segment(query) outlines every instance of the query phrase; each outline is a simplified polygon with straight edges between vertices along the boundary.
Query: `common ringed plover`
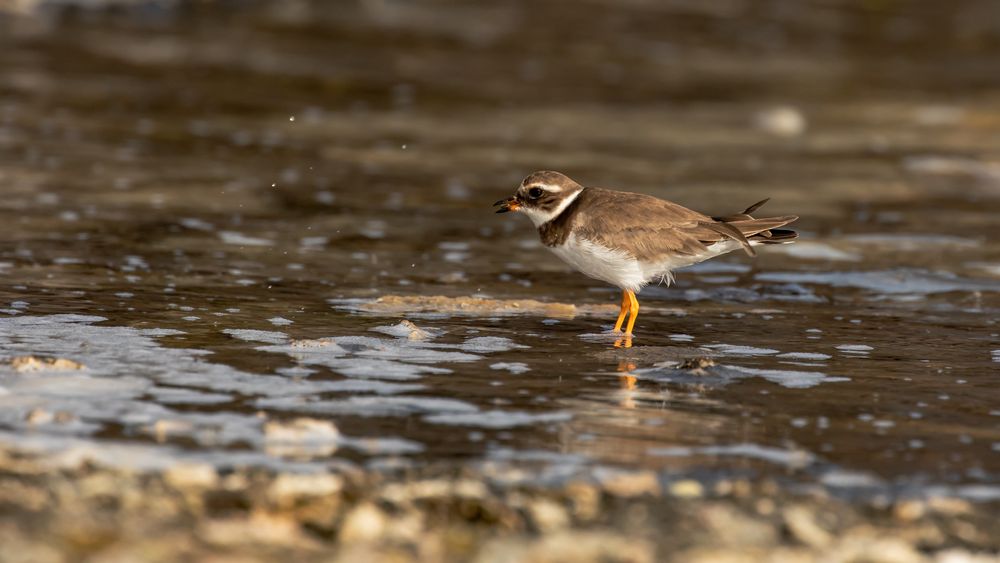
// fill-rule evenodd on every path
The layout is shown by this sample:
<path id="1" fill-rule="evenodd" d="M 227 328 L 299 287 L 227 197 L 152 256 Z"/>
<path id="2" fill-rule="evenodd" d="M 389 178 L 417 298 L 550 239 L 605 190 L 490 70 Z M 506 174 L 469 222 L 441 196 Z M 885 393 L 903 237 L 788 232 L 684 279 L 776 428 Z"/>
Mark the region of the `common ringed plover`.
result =
<path id="1" fill-rule="evenodd" d="M 754 246 L 762 244 L 779 244 L 792 242 L 798 235 L 795 231 L 778 228 L 797 220 L 797 216 L 755 218 L 749 215 L 769 200 L 763 200 L 734 215 L 715 217 L 705 215 L 672 202 L 647 195 L 583 186 L 558 171 L 538 171 L 525 178 L 513 196 L 496 202 L 498 213 L 514 211 L 526 214 L 537 228 L 543 244 L 564 261 L 587 276 L 615 285 L 622 290 L 621 308 L 613 330 L 620 333 L 624 321 L 628 316 L 623 345 L 629 348 L 639 307 L 635 294 L 654 280 L 673 282 L 673 271 L 742 248 L 749 256 L 756 256 Z"/>

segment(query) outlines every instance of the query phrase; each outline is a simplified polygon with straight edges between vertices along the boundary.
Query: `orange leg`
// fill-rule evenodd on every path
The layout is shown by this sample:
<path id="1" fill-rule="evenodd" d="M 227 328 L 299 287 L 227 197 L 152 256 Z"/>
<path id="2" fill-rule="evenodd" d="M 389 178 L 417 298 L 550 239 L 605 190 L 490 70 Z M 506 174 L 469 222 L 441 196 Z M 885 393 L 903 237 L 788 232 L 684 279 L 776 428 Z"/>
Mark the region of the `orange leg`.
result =
<path id="1" fill-rule="evenodd" d="M 639 304 L 633 291 L 629 291 L 627 292 L 630 302 L 629 317 L 626 330 L 626 335 L 631 336 L 638 313 L 639 309 Z"/>
<path id="2" fill-rule="evenodd" d="M 616 347 L 623 347 L 628 348 L 632 347 L 632 332 L 639 309 L 639 305 L 637 300 L 633 291 L 627 290 L 623 292 L 622 309 L 615 330 L 619 331 L 621 327 L 621 322 L 628 313 L 628 321 L 623 338 L 617 340 L 614 345 Z"/>
<path id="3" fill-rule="evenodd" d="M 615 332 L 619 332 L 627 314 L 630 308 L 630 301 L 627 292 L 623 290 L 622 293 L 622 299 L 620 313 L 615 324 L 614 329 Z"/>

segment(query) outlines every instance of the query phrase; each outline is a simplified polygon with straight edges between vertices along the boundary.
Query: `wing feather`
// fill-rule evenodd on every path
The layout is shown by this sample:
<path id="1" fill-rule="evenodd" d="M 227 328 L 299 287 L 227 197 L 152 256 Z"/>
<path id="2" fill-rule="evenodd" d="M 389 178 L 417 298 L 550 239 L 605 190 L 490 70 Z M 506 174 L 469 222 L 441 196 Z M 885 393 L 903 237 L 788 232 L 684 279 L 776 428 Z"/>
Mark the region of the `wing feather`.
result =
<path id="1" fill-rule="evenodd" d="M 735 240 L 751 256 L 756 255 L 747 237 L 760 234 L 765 237 L 768 230 L 782 226 L 798 218 L 794 216 L 755 219 L 749 215 L 769 200 L 763 200 L 749 207 L 742 213 L 724 217 L 711 217 L 674 203 L 647 195 L 596 188 L 587 188 L 578 196 L 580 207 L 572 221 L 573 230 L 579 236 L 607 247 L 627 252 L 639 260 L 660 260 L 669 255 L 696 255 L 705 253 L 710 245 L 727 240 Z"/>

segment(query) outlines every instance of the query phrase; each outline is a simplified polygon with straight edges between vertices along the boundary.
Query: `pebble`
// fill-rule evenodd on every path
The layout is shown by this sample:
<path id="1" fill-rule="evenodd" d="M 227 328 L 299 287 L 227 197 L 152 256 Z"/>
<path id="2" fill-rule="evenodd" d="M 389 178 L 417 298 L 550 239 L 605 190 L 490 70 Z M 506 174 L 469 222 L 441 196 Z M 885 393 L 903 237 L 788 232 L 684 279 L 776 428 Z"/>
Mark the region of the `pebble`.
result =
<path id="1" fill-rule="evenodd" d="M 85 369 L 84 365 L 75 361 L 63 358 L 39 358 L 32 356 L 19 356 L 10 360 L 11 367 L 18 373 L 38 372 L 43 371 L 73 371 Z"/>
<path id="2" fill-rule="evenodd" d="M 675 497 L 691 499 L 703 496 L 704 492 L 704 487 L 697 481 L 690 479 L 685 479 L 671 483 L 669 490 L 670 494 Z"/>
<path id="3" fill-rule="evenodd" d="M 547 533 L 567 527 L 570 523 L 570 519 L 565 509 L 559 504 L 551 500 L 542 498 L 534 501 L 529 504 L 528 509 L 535 526 L 543 533 Z"/>
<path id="4" fill-rule="evenodd" d="M 345 544 L 373 542 L 381 537 L 386 532 L 387 519 L 384 513 L 372 503 L 364 502 L 351 510 L 344 518 L 339 535 L 339 540 Z"/>
<path id="5" fill-rule="evenodd" d="M 212 465 L 201 463 L 181 463 L 170 467 L 165 470 L 163 475 L 166 482 L 173 487 L 180 490 L 214 488 L 218 483 L 218 474 Z"/>
<path id="6" fill-rule="evenodd" d="M 329 474 L 301 474 L 283 473 L 276 477 L 268 489 L 268 497 L 277 504 L 283 506 L 291 506 L 299 499 L 309 497 L 317 497 L 331 495 L 340 492 L 343 486 L 343 480 L 340 476 Z"/>
<path id="7" fill-rule="evenodd" d="M 622 497 L 636 497 L 644 495 L 658 496 L 662 492 L 656 472 L 648 471 L 639 471 L 635 472 L 614 472 L 599 479 L 603 490 L 612 495 Z"/>
<path id="8" fill-rule="evenodd" d="M 806 545 L 818 549 L 826 548 L 832 542 L 833 538 L 830 533 L 817 524 L 812 510 L 801 506 L 794 506 L 785 510 L 783 516 L 785 525 L 796 539 Z"/>

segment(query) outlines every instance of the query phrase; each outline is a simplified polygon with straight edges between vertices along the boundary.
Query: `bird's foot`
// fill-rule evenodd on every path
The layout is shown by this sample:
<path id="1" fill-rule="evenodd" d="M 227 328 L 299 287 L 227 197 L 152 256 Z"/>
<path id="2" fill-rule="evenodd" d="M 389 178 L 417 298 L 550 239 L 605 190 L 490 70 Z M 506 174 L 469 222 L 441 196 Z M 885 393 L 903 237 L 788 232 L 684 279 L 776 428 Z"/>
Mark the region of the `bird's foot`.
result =
<path id="1" fill-rule="evenodd" d="M 626 332 L 622 333 L 620 337 L 615 340 L 614 347 L 619 348 L 632 348 L 632 332 Z"/>

